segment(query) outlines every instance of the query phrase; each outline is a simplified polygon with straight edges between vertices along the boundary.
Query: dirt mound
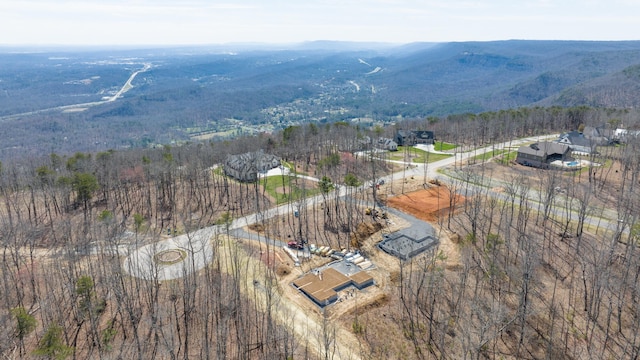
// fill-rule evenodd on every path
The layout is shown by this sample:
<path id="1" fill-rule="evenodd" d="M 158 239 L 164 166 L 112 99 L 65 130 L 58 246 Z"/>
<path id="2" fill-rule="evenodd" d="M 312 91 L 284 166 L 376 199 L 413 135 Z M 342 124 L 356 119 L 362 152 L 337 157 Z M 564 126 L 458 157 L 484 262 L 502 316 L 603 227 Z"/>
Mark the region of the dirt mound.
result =
<path id="1" fill-rule="evenodd" d="M 462 237 L 457 233 L 453 233 L 450 237 L 451 241 L 455 244 L 461 244 L 462 242 Z"/>
<path id="2" fill-rule="evenodd" d="M 265 228 L 262 224 L 256 223 L 252 224 L 251 223 L 248 227 L 250 230 L 259 233 L 264 232 Z"/>
<path id="3" fill-rule="evenodd" d="M 288 266 L 283 264 L 279 264 L 276 270 L 276 274 L 281 277 L 285 276 L 291 273 L 291 268 Z"/>
<path id="4" fill-rule="evenodd" d="M 351 246 L 355 248 L 360 248 L 365 240 L 375 233 L 382 229 L 382 224 L 375 222 L 369 222 L 365 223 L 363 222 L 358 225 L 355 232 L 351 236 Z"/>
<path id="5" fill-rule="evenodd" d="M 456 194 L 452 195 L 446 187 L 441 186 L 412 192 L 394 197 L 388 200 L 388 205 L 392 207 L 412 215 L 419 219 L 431 222 L 435 222 L 441 216 L 446 216 L 451 212 L 455 211 L 456 206 L 462 204 L 465 200 L 463 196 Z"/>

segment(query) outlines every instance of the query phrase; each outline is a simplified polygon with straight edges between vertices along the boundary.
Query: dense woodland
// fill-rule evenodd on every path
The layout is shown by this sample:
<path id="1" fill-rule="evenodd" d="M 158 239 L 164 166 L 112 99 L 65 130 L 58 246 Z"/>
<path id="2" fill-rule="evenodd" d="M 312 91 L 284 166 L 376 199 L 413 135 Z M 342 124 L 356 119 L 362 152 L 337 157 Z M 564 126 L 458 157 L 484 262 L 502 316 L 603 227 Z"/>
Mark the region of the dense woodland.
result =
<path id="1" fill-rule="evenodd" d="M 259 183 L 238 183 L 215 169 L 229 155 L 260 149 L 280 156 L 297 170 L 337 185 L 357 185 L 394 171 L 393 167 L 369 157 L 343 156 L 350 151 L 369 149 L 362 139 L 393 135 L 397 128 L 434 130 L 439 140 L 472 148 L 529 136 L 561 132 L 585 125 L 637 126 L 635 110 L 532 108 L 407 121 L 393 127 L 364 130 L 345 123 L 293 126 L 275 134 L 157 148 L 47 156 L 2 162 L 0 173 L 0 236 L 2 256 L 0 275 L 0 353 L 5 358 L 83 358 L 118 359 L 236 358 L 249 359 L 280 358 L 444 359 L 481 358 L 580 359 L 637 358 L 640 353 L 640 300 L 637 220 L 640 206 L 638 145 L 635 140 L 602 152 L 609 165 L 576 177 L 542 169 L 527 173 L 515 165 L 493 163 L 456 167 L 457 177 L 448 179 L 448 191 L 469 194 L 456 212 L 440 217 L 436 225 L 454 248 L 404 262 L 391 269 L 381 297 L 338 318 L 331 318 L 331 312 L 313 314 L 318 320 L 317 339 L 301 338 L 279 281 L 283 271 L 259 260 L 261 251 L 223 231 L 211 239 L 215 250 L 210 265 L 171 281 L 144 280 L 127 274 L 122 264 L 128 252 L 164 237 L 167 228 L 184 235 L 214 224 L 224 225 L 241 216 L 260 212 L 275 205 Z M 322 207 L 304 208 L 304 201 L 290 200 L 302 207 L 300 219 L 286 218 L 272 234 L 291 232 L 321 244 L 328 241 L 348 242 L 356 224 L 369 220 L 348 201 L 332 196 L 331 187 L 325 187 Z M 493 196 L 488 188 L 477 186 L 500 171 L 509 173 L 502 197 Z M 347 331 L 357 340 L 346 357 L 340 331 Z M 373 202 L 376 194 L 353 187 L 352 198 Z M 396 196 L 413 189 L 401 187 Z"/>

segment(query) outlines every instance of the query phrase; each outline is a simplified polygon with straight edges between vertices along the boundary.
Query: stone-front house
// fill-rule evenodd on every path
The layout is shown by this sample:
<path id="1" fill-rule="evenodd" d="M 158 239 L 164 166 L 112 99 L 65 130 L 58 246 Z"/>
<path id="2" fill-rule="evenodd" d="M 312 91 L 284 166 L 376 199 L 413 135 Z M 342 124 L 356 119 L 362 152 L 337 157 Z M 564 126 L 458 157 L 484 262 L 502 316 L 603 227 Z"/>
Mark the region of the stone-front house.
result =
<path id="1" fill-rule="evenodd" d="M 424 144 L 429 145 L 434 144 L 435 136 L 433 131 L 419 130 L 398 130 L 396 134 L 396 138 L 395 140 L 398 146 L 413 146 L 419 144 Z"/>
<path id="2" fill-rule="evenodd" d="M 518 149 L 516 162 L 522 165 L 543 168 L 548 168 L 551 162 L 556 160 L 567 161 L 573 160 L 570 156 L 571 152 L 571 148 L 567 145 L 554 142 L 541 142 L 523 146 Z"/>
<path id="3" fill-rule="evenodd" d="M 250 182 L 257 181 L 258 177 L 258 173 L 264 173 L 271 169 L 279 166 L 281 162 L 279 157 L 270 154 L 266 154 L 261 150 L 256 152 L 252 152 L 236 155 L 228 155 L 223 167 L 224 173 L 228 176 L 244 182 Z"/>

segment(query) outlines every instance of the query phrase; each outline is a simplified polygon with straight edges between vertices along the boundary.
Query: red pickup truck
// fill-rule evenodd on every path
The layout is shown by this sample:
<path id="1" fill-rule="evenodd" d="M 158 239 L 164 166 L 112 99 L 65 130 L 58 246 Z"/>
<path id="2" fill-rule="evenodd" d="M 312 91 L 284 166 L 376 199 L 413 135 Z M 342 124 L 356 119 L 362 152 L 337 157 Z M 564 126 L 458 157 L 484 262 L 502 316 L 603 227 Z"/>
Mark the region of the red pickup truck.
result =
<path id="1" fill-rule="evenodd" d="M 294 249 L 300 249 L 300 250 L 304 248 L 303 244 L 300 243 L 295 241 L 291 241 L 287 243 L 287 245 L 288 247 Z"/>

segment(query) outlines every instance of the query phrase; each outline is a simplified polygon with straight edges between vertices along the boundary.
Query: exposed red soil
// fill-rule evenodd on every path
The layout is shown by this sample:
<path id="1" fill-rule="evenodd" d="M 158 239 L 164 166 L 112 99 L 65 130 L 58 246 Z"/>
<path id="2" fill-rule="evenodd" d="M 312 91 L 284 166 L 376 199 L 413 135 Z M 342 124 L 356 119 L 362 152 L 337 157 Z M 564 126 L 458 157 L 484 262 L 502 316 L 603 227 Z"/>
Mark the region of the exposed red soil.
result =
<path id="1" fill-rule="evenodd" d="M 388 200 L 388 205 L 402 211 L 410 214 L 419 219 L 430 222 L 436 222 L 439 216 L 446 216 L 451 211 L 455 211 L 455 207 L 463 203 L 465 199 L 460 195 L 454 194 L 452 199 L 450 191 L 445 186 L 440 186 L 411 192 L 393 197 Z"/>

